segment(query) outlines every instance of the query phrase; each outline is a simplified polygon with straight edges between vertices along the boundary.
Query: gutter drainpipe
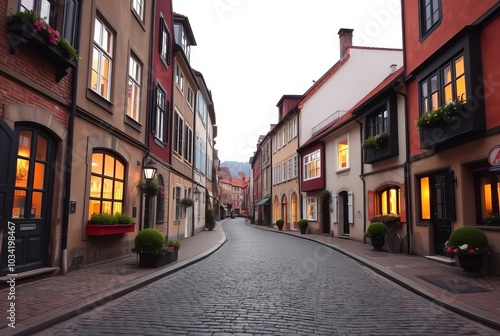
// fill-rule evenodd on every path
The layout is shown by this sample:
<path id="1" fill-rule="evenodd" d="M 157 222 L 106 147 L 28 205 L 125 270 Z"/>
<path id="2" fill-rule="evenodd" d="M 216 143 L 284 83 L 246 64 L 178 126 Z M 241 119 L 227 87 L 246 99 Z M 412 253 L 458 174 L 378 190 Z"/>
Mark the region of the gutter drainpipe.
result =
<path id="1" fill-rule="evenodd" d="M 71 191 L 72 169 L 72 157 L 74 134 L 74 123 L 77 105 L 76 101 L 77 95 L 77 90 L 79 62 L 77 61 L 72 73 L 72 79 L 71 100 L 70 113 L 68 123 L 68 128 L 66 154 L 64 167 L 65 173 L 64 172 L 65 185 L 63 204 L 63 214 L 61 240 L 61 253 L 62 251 L 61 262 L 62 274 L 65 275 L 68 270 L 68 261 L 67 248 L 68 234 Z M 78 4 L 78 17 L 76 26 L 77 30 L 75 45 L 79 50 L 81 34 L 81 22 L 83 3 L 84 0 L 80 0 Z"/>
<path id="2" fill-rule="evenodd" d="M 363 150 L 359 153 L 361 153 L 361 171 L 359 176 L 362 181 L 363 188 L 363 233 L 366 231 L 367 227 L 366 226 L 367 219 L 366 208 L 366 183 L 364 177 L 364 165 L 363 154 Z M 359 124 L 360 128 L 360 143 L 364 142 L 363 141 L 363 124 L 356 119 L 353 119 Z M 366 236 L 363 234 L 363 239 L 363 244 L 366 244 Z"/>

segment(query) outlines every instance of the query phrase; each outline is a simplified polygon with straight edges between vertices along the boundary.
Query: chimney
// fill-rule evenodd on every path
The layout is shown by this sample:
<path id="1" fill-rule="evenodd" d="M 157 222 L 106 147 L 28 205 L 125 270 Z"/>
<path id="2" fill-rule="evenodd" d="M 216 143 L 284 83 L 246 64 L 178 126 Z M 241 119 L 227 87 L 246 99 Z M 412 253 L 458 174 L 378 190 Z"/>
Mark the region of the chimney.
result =
<path id="1" fill-rule="evenodd" d="M 345 28 L 341 28 L 338 32 L 339 37 L 340 41 L 340 59 L 341 59 L 347 54 L 346 49 L 352 46 L 352 38 L 353 34 L 352 34 L 354 29 Z"/>
<path id="2" fill-rule="evenodd" d="M 391 64 L 390 68 L 390 72 L 391 74 L 395 72 L 397 68 L 397 64 Z"/>

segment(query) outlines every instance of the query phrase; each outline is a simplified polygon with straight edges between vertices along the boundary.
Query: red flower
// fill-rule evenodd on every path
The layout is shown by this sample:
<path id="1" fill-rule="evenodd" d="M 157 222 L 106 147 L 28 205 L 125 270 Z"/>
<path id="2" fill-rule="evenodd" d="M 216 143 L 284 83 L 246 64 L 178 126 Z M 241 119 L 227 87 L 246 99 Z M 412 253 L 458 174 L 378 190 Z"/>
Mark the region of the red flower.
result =
<path id="1" fill-rule="evenodd" d="M 454 249 L 453 252 L 457 254 L 459 253 L 459 250 L 458 249 Z"/>
<path id="2" fill-rule="evenodd" d="M 473 254 L 477 252 L 476 251 L 474 248 L 470 248 L 472 249 L 469 249 L 469 253 Z"/>

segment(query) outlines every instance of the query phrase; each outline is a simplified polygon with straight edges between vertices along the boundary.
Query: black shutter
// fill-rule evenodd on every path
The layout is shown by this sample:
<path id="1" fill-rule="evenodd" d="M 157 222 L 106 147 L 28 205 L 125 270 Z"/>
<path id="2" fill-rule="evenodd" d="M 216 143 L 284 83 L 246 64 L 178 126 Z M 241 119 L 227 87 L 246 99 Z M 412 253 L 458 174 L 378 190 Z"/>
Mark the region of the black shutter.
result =
<path id="1" fill-rule="evenodd" d="M 164 143 L 166 144 L 168 143 L 169 133 L 169 118 L 170 112 L 169 114 L 170 108 L 169 110 L 170 103 L 167 99 L 165 104 L 164 123 L 163 122 L 164 129 Z"/>
<path id="2" fill-rule="evenodd" d="M 455 181 L 454 172 L 452 171 L 448 171 L 443 174 L 445 178 L 445 189 L 446 209 L 447 217 L 450 219 L 454 220 L 456 219 L 455 196 Z"/>

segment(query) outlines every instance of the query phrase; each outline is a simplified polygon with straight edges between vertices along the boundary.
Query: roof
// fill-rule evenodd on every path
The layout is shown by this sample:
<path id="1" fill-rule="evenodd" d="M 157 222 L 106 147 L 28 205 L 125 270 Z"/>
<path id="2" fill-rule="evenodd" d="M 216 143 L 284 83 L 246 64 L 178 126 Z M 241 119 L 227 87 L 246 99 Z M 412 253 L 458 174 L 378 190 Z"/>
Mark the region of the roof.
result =
<path id="1" fill-rule="evenodd" d="M 311 138 L 302 145 L 299 149 L 303 149 L 308 147 L 313 143 L 325 137 L 342 126 L 346 124 L 353 119 L 364 105 L 384 91 L 392 86 L 392 84 L 404 73 L 404 68 L 400 66 L 400 68 L 388 76 L 379 84 L 357 103 L 341 117 L 333 121 L 313 134 Z"/>

